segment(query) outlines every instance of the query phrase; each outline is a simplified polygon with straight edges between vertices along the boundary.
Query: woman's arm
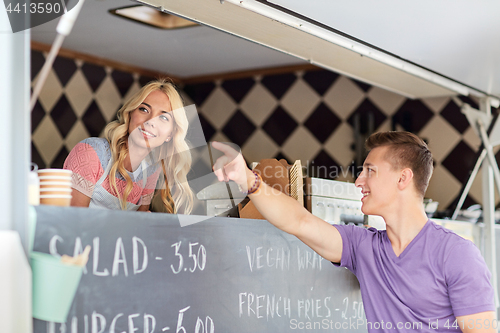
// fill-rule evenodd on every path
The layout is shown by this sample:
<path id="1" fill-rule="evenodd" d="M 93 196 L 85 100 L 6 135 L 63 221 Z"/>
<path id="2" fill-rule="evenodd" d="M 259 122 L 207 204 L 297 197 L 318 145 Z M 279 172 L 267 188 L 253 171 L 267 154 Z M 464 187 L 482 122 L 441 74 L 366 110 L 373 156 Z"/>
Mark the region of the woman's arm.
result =
<path id="1" fill-rule="evenodd" d="M 89 138 L 77 143 L 68 155 L 63 165 L 63 169 L 70 170 L 72 171 L 72 199 L 70 205 L 80 207 L 89 207 L 95 184 L 103 172 L 99 158 L 96 150 L 99 146 L 97 140 L 94 138 Z"/>
<path id="2" fill-rule="evenodd" d="M 73 188 L 72 191 L 72 197 L 70 205 L 72 206 L 81 207 L 89 207 L 90 202 L 91 198 L 77 190 Z"/>

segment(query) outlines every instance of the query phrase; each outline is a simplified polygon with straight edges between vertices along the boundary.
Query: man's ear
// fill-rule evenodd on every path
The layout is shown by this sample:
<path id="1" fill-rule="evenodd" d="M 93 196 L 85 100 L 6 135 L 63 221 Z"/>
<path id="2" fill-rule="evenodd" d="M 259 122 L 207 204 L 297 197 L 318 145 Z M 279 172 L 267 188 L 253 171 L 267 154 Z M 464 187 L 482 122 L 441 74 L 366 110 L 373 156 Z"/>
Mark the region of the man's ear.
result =
<path id="1" fill-rule="evenodd" d="M 399 189 L 403 190 L 404 189 L 412 182 L 413 178 L 413 171 L 409 168 L 403 168 L 405 169 L 401 170 L 400 177 L 398 181 L 398 185 Z"/>

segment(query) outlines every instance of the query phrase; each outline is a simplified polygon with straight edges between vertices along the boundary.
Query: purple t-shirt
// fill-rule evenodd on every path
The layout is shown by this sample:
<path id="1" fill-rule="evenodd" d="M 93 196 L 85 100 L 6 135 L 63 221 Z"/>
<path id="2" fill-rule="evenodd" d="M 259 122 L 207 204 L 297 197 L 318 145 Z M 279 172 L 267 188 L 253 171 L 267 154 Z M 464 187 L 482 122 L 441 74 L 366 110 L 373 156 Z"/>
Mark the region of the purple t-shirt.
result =
<path id="1" fill-rule="evenodd" d="M 394 252 L 386 231 L 380 231 L 373 228 L 367 229 L 350 225 L 335 225 L 342 237 L 343 249 L 340 266 L 347 268 L 356 275 L 359 281 L 369 332 L 417 331 L 422 332 L 461 332 L 460 326 L 467 323 L 454 323 L 457 316 L 467 315 L 487 311 L 494 311 L 494 293 L 490 280 L 491 275 L 477 247 L 471 241 L 466 240 L 447 229 L 429 220 L 398 258 Z"/>

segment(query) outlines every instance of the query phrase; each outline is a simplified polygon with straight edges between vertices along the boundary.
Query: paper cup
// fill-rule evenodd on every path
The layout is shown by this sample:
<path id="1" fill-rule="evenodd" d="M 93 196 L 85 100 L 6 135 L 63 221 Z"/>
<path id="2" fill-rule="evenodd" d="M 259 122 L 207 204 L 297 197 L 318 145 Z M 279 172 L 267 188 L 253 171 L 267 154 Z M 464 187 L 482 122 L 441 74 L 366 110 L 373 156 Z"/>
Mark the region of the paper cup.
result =
<path id="1" fill-rule="evenodd" d="M 66 206 L 70 206 L 72 196 L 70 195 L 40 195 L 40 204 L 45 205 Z"/>
<path id="2" fill-rule="evenodd" d="M 40 177 L 47 176 L 54 176 L 71 177 L 72 173 L 72 171 L 71 170 L 61 169 L 40 169 L 42 170 L 38 170 L 38 174 Z"/>
<path id="3" fill-rule="evenodd" d="M 33 277 L 32 281 L 33 289 L 33 317 L 41 320 L 61 323 L 65 323 L 81 278 L 83 267 L 79 266 L 62 263 L 60 259 L 46 253 L 32 252 L 30 255 L 30 260 Z"/>
<path id="4" fill-rule="evenodd" d="M 47 188 L 62 188 L 66 189 L 71 188 L 71 182 L 67 181 L 66 182 L 56 181 L 45 181 L 40 183 L 40 189 Z"/>
<path id="5" fill-rule="evenodd" d="M 55 176 L 39 176 L 39 178 L 40 184 L 46 182 L 71 182 L 71 177 L 69 176 L 59 176 L 53 175 Z"/>
<path id="6" fill-rule="evenodd" d="M 43 196 L 49 195 L 66 196 L 70 195 L 71 196 L 72 189 L 70 188 L 64 188 L 50 187 L 48 188 L 41 188 L 40 191 L 40 195 L 45 195 Z"/>

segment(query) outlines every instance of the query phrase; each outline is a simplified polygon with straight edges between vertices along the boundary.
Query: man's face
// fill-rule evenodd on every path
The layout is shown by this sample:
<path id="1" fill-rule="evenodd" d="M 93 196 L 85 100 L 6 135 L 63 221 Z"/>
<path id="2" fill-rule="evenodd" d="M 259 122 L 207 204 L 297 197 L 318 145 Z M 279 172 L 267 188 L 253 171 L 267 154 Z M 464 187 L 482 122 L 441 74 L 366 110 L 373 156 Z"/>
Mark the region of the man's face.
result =
<path id="1" fill-rule="evenodd" d="M 355 185 L 361 188 L 363 194 L 362 203 L 362 212 L 367 215 L 378 215 L 383 216 L 396 207 L 391 207 L 396 204 L 396 198 L 398 187 L 398 182 L 400 178 L 400 172 L 393 169 L 392 165 L 386 159 L 386 155 L 388 147 L 383 146 L 372 149 L 366 159 L 363 165 L 363 171 L 356 180 Z"/>

